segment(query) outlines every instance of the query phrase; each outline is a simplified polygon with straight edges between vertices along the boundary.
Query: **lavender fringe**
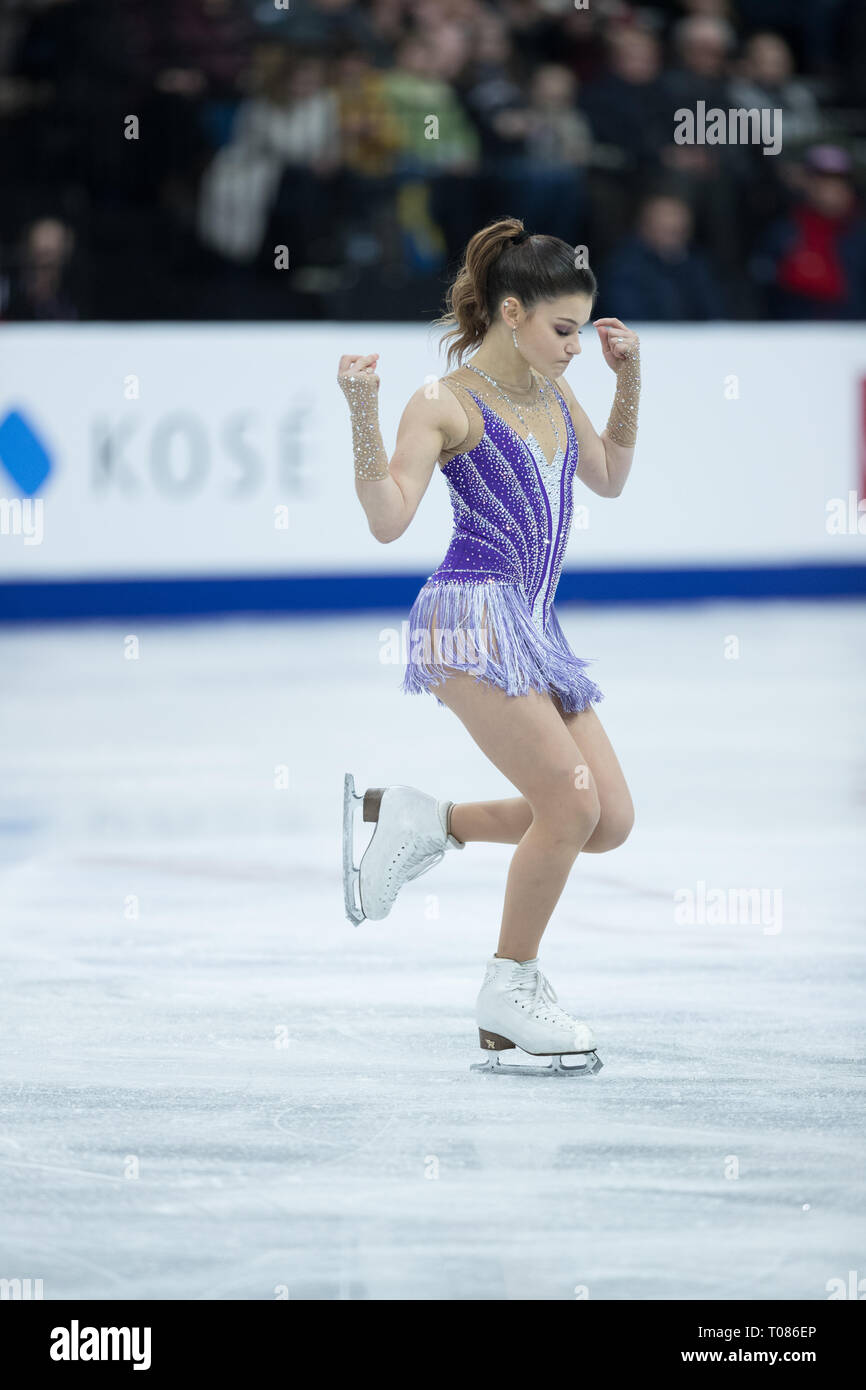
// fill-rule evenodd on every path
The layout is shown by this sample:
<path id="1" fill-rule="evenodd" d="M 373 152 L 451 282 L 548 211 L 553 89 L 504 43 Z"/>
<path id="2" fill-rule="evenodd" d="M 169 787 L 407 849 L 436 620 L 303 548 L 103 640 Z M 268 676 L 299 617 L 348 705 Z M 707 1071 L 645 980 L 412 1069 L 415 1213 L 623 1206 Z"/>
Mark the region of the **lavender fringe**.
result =
<path id="1" fill-rule="evenodd" d="M 588 662 L 575 656 L 568 645 L 552 605 L 543 637 L 534 625 L 525 593 L 517 583 L 500 580 L 431 580 L 421 589 L 409 613 L 408 659 L 401 687 L 404 694 L 431 693 L 441 707 L 445 706 L 433 690 L 454 668 L 476 674 L 476 680 L 499 686 L 509 695 L 526 695 L 530 688 L 557 695 L 567 713 L 581 710 L 604 699 L 603 693 L 584 672 Z M 444 646 L 437 649 L 436 629 L 458 635 L 450 651 Z"/>

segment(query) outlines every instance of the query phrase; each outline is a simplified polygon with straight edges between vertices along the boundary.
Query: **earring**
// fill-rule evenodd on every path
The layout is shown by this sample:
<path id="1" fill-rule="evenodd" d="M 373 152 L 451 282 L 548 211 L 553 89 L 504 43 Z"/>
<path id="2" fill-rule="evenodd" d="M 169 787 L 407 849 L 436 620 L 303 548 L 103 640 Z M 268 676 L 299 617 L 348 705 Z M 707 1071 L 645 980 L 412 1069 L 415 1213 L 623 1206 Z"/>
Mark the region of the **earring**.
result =
<path id="1" fill-rule="evenodd" d="M 520 348 L 517 340 L 516 331 L 516 327 L 512 327 L 512 339 L 516 350 L 520 353 Z M 509 306 L 512 301 L 508 299 L 504 301 L 504 306 Z"/>

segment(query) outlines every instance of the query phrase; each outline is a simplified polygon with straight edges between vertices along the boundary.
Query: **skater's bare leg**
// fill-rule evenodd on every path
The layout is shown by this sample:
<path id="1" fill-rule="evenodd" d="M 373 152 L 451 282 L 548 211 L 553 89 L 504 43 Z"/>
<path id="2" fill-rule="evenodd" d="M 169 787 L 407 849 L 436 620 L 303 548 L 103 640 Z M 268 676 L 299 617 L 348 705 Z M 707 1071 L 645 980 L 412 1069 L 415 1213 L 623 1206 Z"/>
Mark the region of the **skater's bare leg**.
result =
<path id="1" fill-rule="evenodd" d="M 530 805 L 524 797 L 480 802 L 463 802 L 455 804 L 452 809 L 450 827 L 455 837 L 464 842 L 480 842 L 518 844 L 531 823 L 532 813 Z"/>
<path id="2" fill-rule="evenodd" d="M 582 751 L 598 792 L 601 809 L 598 825 L 582 848 L 582 852 L 603 853 L 620 846 L 628 836 L 634 824 L 634 809 L 632 799 L 619 762 L 598 715 L 592 707 L 576 713 L 564 713 L 558 698 L 553 696 L 553 702 L 576 744 Z"/>
<path id="3" fill-rule="evenodd" d="M 575 743 L 582 752 L 596 785 L 601 809 L 599 821 L 588 841 L 582 847 L 582 852 L 602 853 L 622 845 L 633 825 L 634 813 L 631 797 L 618 760 L 597 714 L 591 707 L 579 713 L 565 713 L 557 697 L 553 695 L 552 700 Z M 459 802 L 453 808 L 451 814 L 451 832 L 461 841 L 518 844 L 532 821 L 532 808 L 524 796 L 483 802 Z"/>
<path id="4" fill-rule="evenodd" d="M 595 830 L 600 814 L 598 794 L 591 771 L 577 775 L 576 770 L 589 765 L 549 696 L 535 691 L 513 698 L 497 687 L 478 682 L 469 674 L 453 673 L 435 691 L 462 722 L 481 750 L 521 793 L 533 815 L 516 848 L 509 868 L 497 955 L 518 960 L 534 959 L 542 936 L 579 851 Z"/>

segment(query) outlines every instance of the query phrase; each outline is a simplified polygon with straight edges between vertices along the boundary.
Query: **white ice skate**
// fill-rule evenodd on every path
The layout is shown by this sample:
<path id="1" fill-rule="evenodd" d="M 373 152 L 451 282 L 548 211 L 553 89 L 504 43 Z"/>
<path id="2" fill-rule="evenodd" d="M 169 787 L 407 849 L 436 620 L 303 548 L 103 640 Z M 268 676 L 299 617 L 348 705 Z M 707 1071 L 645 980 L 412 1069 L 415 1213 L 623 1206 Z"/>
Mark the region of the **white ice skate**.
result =
<path id="1" fill-rule="evenodd" d="M 346 773 L 344 781 L 343 853 L 344 894 L 347 917 L 357 925 L 367 919 L 380 920 L 388 915 L 401 887 L 438 864 L 449 847 L 462 849 L 465 845 L 448 832 L 448 813 L 452 802 L 440 800 L 415 788 L 399 785 L 382 788 L 368 788 L 361 797 L 355 791 L 352 774 Z M 354 863 L 354 837 L 355 813 L 362 804 L 364 822 L 376 822 L 376 827 L 357 868 Z"/>
<path id="2" fill-rule="evenodd" d="M 603 1066 L 595 1050 L 595 1040 L 588 1024 L 573 1017 L 558 1005 L 556 993 L 540 969 L 537 958 L 524 962 L 494 957 L 488 961 L 485 979 L 477 1000 L 476 1016 L 484 1061 L 470 1065 L 470 1070 L 500 1074 L 588 1076 L 597 1073 Z M 515 1062 L 503 1065 L 500 1054 L 514 1048 L 534 1056 L 551 1058 L 547 1065 L 529 1066 Z M 565 1063 L 564 1057 L 574 1057 L 574 1062 Z"/>

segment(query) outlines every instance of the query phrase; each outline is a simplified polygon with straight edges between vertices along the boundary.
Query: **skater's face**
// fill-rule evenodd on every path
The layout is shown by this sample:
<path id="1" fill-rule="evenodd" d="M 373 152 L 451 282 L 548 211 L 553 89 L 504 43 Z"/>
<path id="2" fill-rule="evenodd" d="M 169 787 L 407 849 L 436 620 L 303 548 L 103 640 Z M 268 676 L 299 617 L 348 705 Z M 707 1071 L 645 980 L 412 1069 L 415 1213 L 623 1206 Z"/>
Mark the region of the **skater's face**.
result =
<path id="1" fill-rule="evenodd" d="M 581 353 L 580 333 L 589 320 L 592 312 L 592 297 L 585 294 L 573 294 L 541 302 L 527 313 L 518 307 L 519 302 L 512 298 L 509 302 L 508 328 L 515 327 L 520 351 L 530 364 L 547 377 L 556 377 L 566 370 L 572 358 Z"/>

